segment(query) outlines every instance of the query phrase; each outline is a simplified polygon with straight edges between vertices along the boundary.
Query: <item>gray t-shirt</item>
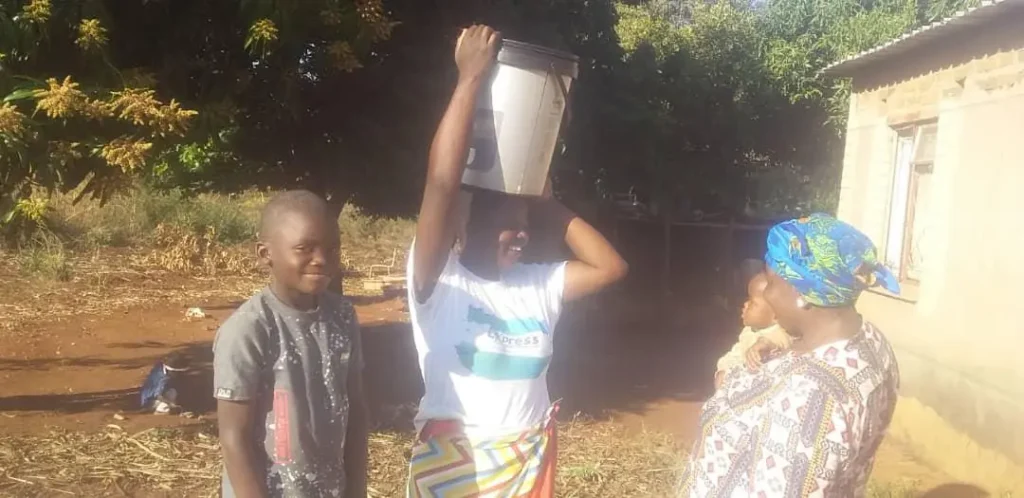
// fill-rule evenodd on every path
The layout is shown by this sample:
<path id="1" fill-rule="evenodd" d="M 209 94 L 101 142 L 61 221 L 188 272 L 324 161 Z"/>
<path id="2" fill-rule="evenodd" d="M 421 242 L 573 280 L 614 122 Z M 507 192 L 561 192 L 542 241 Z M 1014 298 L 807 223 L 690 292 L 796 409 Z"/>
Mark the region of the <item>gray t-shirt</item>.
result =
<path id="1" fill-rule="evenodd" d="M 219 329 L 214 340 L 214 397 L 221 400 L 253 402 L 257 406 L 259 423 L 253 436 L 264 451 L 268 490 L 273 497 L 341 497 L 345 488 L 344 449 L 349 407 L 347 384 L 350 365 L 362 369 L 361 339 L 353 306 L 339 294 L 327 293 L 321 296 L 318 309 L 310 312 L 299 311 L 284 304 L 267 287 L 242 305 Z M 224 498 L 233 498 L 235 494 L 225 471 L 222 481 Z"/>

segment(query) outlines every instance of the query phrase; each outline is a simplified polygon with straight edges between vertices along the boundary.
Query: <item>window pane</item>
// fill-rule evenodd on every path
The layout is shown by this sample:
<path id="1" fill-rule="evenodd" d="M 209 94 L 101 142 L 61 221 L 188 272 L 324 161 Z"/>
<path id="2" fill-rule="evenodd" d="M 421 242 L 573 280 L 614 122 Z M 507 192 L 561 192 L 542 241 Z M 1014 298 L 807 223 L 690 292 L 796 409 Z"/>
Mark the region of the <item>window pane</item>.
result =
<path id="1" fill-rule="evenodd" d="M 922 271 L 926 262 L 926 250 L 929 244 L 928 236 L 929 234 L 927 221 L 930 208 L 932 183 L 933 174 L 915 174 L 915 194 L 913 216 L 911 220 L 907 274 L 908 278 L 920 280 Z"/>
<path id="2" fill-rule="evenodd" d="M 937 125 L 933 124 L 918 128 L 917 133 L 914 156 L 914 163 L 930 163 L 934 161 L 937 133 Z"/>
<path id="3" fill-rule="evenodd" d="M 910 136 L 899 136 L 897 146 L 897 153 L 889 210 L 889 220 L 885 251 L 885 264 L 899 274 L 903 259 L 904 239 L 906 228 L 908 202 L 911 171 L 911 163 L 913 151 L 914 137 Z"/>

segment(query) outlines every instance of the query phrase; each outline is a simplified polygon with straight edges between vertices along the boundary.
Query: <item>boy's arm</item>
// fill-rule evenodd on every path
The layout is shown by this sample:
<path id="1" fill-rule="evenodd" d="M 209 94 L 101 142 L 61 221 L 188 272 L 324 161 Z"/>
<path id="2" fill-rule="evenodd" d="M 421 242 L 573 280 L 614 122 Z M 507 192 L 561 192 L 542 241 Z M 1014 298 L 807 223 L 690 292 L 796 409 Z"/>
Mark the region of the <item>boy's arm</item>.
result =
<path id="1" fill-rule="evenodd" d="M 463 31 L 457 43 L 455 57 L 459 72 L 458 82 L 448 107 L 439 125 L 430 148 L 426 185 L 416 228 L 413 273 L 414 295 L 421 303 L 429 298 L 443 269 L 455 235 L 454 214 L 471 138 L 472 126 L 478 91 L 485 82 L 495 59 L 500 34 L 486 26 L 473 26 Z"/>
<path id="2" fill-rule="evenodd" d="M 725 371 L 743 364 L 746 352 L 756 341 L 757 337 L 750 327 L 744 327 L 741 331 L 736 341 L 727 353 L 720 358 L 717 364 L 717 371 Z"/>
<path id="3" fill-rule="evenodd" d="M 255 410 L 253 404 L 247 401 L 232 401 L 218 400 L 217 411 L 219 431 L 225 466 L 231 486 L 236 496 L 260 498 L 268 497 L 265 470 L 257 456 L 253 437 L 254 429 Z"/>
<path id="4" fill-rule="evenodd" d="M 718 360 L 716 373 L 726 371 L 736 366 L 743 364 L 744 360 L 744 355 L 747 348 L 743 343 L 742 339 L 740 339 Z M 740 334 L 742 335 L 746 330 Z"/>
<path id="5" fill-rule="evenodd" d="M 792 337 L 780 326 L 776 325 L 767 329 L 758 332 L 755 337 L 753 343 L 748 346 L 745 354 L 747 367 L 751 370 L 758 368 L 763 362 L 765 357 L 774 353 L 784 351 L 790 349 L 792 342 Z"/>
<path id="6" fill-rule="evenodd" d="M 349 415 L 344 451 L 346 480 L 345 498 L 365 498 L 367 494 L 367 474 L 369 417 L 365 399 L 362 376 L 364 365 L 359 331 L 353 344 L 353 352 L 352 356 L 354 360 L 350 366 L 348 379 Z"/>
<path id="7" fill-rule="evenodd" d="M 255 401 L 259 395 L 261 373 L 265 358 L 266 328 L 255 313 L 237 310 L 219 329 L 214 340 L 213 383 L 214 397 L 217 401 L 218 424 L 225 466 L 231 486 L 237 497 L 268 497 L 264 451 L 255 440 L 257 419 L 257 411 Z"/>
<path id="8" fill-rule="evenodd" d="M 604 236 L 588 223 L 554 199 L 548 199 L 541 204 L 545 215 L 558 222 L 564 229 L 564 240 L 576 259 L 567 264 L 565 272 L 565 281 L 563 293 L 563 301 L 572 301 L 596 293 L 624 277 L 628 271 L 628 265 Z"/>

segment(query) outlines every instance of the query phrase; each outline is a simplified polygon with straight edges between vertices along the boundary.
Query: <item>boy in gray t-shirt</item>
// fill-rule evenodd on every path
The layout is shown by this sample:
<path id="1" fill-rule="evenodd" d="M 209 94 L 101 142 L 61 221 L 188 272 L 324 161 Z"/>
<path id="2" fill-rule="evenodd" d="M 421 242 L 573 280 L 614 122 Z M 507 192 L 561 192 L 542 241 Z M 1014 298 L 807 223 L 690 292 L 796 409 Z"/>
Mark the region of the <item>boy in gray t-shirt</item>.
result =
<path id="1" fill-rule="evenodd" d="M 367 421 L 361 382 L 362 360 L 360 334 L 353 306 L 340 295 L 326 290 L 339 269 L 339 235 L 336 221 L 329 215 L 325 201 L 307 191 L 290 191 L 273 198 L 263 210 L 257 251 L 261 262 L 271 270 L 271 284 L 240 307 L 218 330 L 214 343 L 214 395 L 218 402 L 218 416 L 225 466 L 223 497 L 366 497 Z"/>

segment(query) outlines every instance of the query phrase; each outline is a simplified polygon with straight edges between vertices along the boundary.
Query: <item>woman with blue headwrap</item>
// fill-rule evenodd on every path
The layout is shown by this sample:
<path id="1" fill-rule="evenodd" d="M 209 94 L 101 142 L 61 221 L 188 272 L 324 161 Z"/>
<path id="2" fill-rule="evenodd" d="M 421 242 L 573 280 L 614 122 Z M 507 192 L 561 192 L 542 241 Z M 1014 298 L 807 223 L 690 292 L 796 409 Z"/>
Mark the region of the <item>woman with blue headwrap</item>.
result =
<path id="1" fill-rule="evenodd" d="M 792 349 L 764 363 L 757 371 L 734 369 L 725 379 L 723 385 L 705 405 L 701 417 L 701 431 L 683 479 L 681 497 L 863 496 L 877 449 L 894 411 L 899 377 L 895 356 L 885 337 L 853 308 L 860 293 L 876 285 L 896 294 L 900 291 L 896 278 L 878 261 L 876 248 L 865 235 L 849 225 L 827 215 L 817 214 L 782 223 L 769 230 L 766 258 L 769 282 L 764 294 L 782 326 L 795 337 Z"/>

